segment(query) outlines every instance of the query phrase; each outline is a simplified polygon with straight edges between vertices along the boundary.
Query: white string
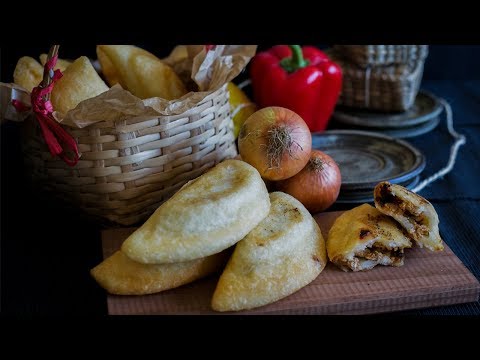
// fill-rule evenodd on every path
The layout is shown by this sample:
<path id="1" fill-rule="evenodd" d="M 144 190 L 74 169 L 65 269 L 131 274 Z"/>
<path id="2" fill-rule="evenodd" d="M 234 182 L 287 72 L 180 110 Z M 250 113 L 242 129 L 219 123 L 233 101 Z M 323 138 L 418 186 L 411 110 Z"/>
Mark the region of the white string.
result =
<path id="1" fill-rule="evenodd" d="M 454 144 L 451 147 L 450 152 L 450 156 L 447 165 L 436 173 L 424 180 L 411 190 L 414 192 L 418 192 L 428 185 L 446 174 L 451 171 L 455 164 L 456 159 L 459 147 L 466 143 L 466 138 L 464 135 L 460 134 L 454 130 L 453 125 L 453 119 L 451 107 L 449 103 L 443 99 L 439 99 L 445 109 L 446 113 L 446 117 L 447 127 L 449 132 L 455 140 Z"/>

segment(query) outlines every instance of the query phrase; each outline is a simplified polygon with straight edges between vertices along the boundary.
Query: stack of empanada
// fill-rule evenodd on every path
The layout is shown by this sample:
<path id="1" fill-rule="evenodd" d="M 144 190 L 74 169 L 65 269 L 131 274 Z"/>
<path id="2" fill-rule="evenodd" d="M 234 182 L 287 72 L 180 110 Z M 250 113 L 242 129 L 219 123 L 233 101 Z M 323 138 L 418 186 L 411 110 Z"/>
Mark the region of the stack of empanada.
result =
<path id="1" fill-rule="evenodd" d="M 160 206 L 151 217 L 124 242 L 121 250 L 90 271 L 96 280 L 109 292 L 115 294 L 147 294 L 182 285 L 221 269 L 227 257 L 222 252 L 239 241 L 268 215 L 270 208 L 270 201 L 266 187 L 257 170 L 245 162 L 237 160 L 228 160 L 221 163 L 200 177 L 187 183 L 171 198 Z"/>
<path id="2" fill-rule="evenodd" d="M 182 285 L 222 269 L 230 253 L 226 249 L 238 243 L 218 283 L 211 305 L 217 311 L 233 311 L 257 307 L 273 302 L 291 294 L 314 280 L 324 268 L 327 262 L 325 243 L 317 223 L 301 203 L 291 196 L 280 192 L 269 194 L 257 170 L 241 160 L 226 160 L 202 176 L 188 183 L 169 200 L 159 207 L 151 217 L 124 242 L 120 250 L 93 269 L 91 273 L 100 285 L 112 294 L 135 295 L 154 293 Z"/>

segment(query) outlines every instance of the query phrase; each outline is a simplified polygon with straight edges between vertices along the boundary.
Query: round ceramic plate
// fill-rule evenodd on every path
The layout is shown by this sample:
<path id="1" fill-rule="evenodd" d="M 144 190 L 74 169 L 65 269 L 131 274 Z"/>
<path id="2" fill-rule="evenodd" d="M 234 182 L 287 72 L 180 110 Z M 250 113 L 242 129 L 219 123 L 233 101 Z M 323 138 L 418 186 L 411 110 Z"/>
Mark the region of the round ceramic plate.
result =
<path id="1" fill-rule="evenodd" d="M 416 98 L 413 106 L 408 111 L 397 113 L 391 113 L 377 112 L 369 110 L 355 109 L 344 107 L 337 107 L 333 115 L 333 119 L 338 122 L 351 125 L 373 128 L 403 128 L 408 127 L 426 122 L 438 117 L 442 110 L 442 106 L 437 97 L 425 91 L 420 91 Z"/>
<path id="2" fill-rule="evenodd" d="M 341 190 L 358 191 L 371 191 L 379 181 L 389 181 L 395 183 L 400 183 L 408 181 L 421 173 L 425 166 L 425 158 L 421 152 L 407 142 L 384 135 L 366 131 L 348 130 L 331 130 L 312 134 L 312 148 L 321 150 L 331 156 L 338 163 L 342 176 Z"/>

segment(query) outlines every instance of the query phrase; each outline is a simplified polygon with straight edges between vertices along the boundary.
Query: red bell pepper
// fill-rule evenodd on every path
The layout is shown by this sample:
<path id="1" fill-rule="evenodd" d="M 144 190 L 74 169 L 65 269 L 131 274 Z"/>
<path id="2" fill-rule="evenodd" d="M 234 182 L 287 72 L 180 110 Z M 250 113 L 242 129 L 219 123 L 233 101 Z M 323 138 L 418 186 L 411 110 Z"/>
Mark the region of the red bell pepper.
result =
<path id="1" fill-rule="evenodd" d="M 267 51 L 259 53 L 253 58 L 250 70 L 250 74 L 255 102 L 261 107 L 272 106 L 280 106 L 288 108 L 301 116 L 312 132 L 325 130 L 339 96 L 342 86 L 342 72 L 340 66 L 330 60 L 325 53 L 312 46 L 306 46 L 302 48 L 298 45 L 277 45 Z"/>

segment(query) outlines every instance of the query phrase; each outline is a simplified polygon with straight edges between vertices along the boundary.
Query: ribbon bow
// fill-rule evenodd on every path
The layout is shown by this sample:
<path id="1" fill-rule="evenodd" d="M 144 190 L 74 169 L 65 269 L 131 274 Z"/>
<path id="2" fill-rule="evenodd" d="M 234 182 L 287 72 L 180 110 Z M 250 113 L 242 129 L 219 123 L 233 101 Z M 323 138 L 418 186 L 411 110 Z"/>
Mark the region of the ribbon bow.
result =
<path id="1" fill-rule="evenodd" d="M 53 107 L 49 99 L 49 96 L 53 89 L 55 82 L 63 76 L 60 70 L 53 70 L 59 55 L 55 55 L 46 62 L 45 67 L 51 79 L 50 84 L 44 87 L 41 85 L 32 89 L 31 96 L 32 111 L 35 114 L 42 131 L 44 139 L 53 157 L 58 156 L 67 164 L 70 166 L 76 165 L 79 159 L 79 154 L 77 144 L 73 137 L 61 127 L 57 121 L 52 117 Z M 12 100 L 13 106 L 19 111 L 26 111 L 26 106 L 18 100 Z M 73 157 L 66 156 L 69 151 Z"/>

